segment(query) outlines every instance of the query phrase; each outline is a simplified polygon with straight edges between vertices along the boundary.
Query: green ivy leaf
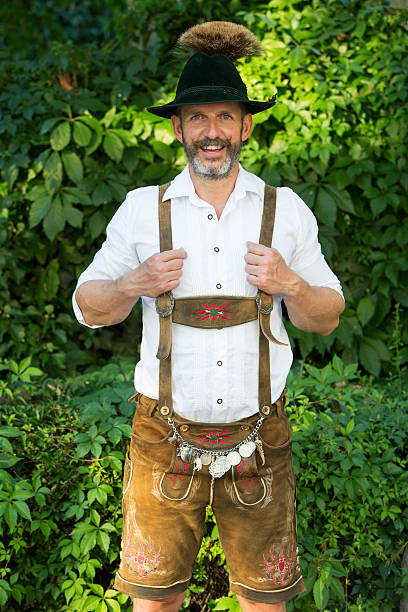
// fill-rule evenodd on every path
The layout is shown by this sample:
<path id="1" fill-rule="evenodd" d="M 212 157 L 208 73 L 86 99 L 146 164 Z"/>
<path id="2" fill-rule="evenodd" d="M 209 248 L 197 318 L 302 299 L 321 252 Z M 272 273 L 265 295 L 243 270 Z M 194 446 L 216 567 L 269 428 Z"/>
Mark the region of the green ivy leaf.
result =
<path id="1" fill-rule="evenodd" d="M 359 352 L 359 357 L 362 364 L 365 369 L 370 373 L 377 377 L 379 374 L 381 366 L 381 362 L 380 359 L 370 344 L 362 340 L 360 345 Z"/>
<path id="2" fill-rule="evenodd" d="M 6 168 L 3 173 L 5 179 L 9 186 L 10 191 L 12 189 L 18 177 L 19 173 L 19 169 L 14 163 L 10 163 Z"/>
<path id="3" fill-rule="evenodd" d="M 83 213 L 72 205 L 70 201 L 66 201 L 63 197 L 63 203 L 64 201 L 63 208 L 64 216 L 67 222 L 73 227 L 78 228 L 82 226 L 83 218 Z"/>
<path id="4" fill-rule="evenodd" d="M 78 183 L 83 179 L 83 168 L 81 160 L 77 154 L 73 152 L 68 152 L 64 151 L 62 154 L 62 159 L 65 171 L 68 176 L 73 182 Z"/>
<path id="5" fill-rule="evenodd" d="M 357 309 L 357 315 L 362 324 L 365 325 L 371 318 L 375 312 L 375 308 L 372 302 L 369 297 L 365 297 L 360 300 Z"/>
<path id="6" fill-rule="evenodd" d="M 44 121 L 41 127 L 40 132 L 41 135 L 44 134 L 50 130 L 54 125 L 60 121 L 60 117 L 53 117 L 55 118 L 50 118 Z"/>
<path id="7" fill-rule="evenodd" d="M 75 121 L 74 125 L 73 134 L 75 142 L 80 146 L 86 147 L 90 142 L 92 135 L 92 133 L 90 129 L 80 121 Z"/>
<path id="8" fill-rule="evenodd" d="M 23 433 L 19 428 L 11 426 L 3 426 L 1 427 L 0 428 L 0 436 L 16 438 L 16 437 L 20 437 L 24 434 Z"/>
<path id="9" fill-rule="evenodd" d="M 325 586 L 322 578 L 318 578 L 320 579 L 316 580 L 313 586 L 313 594 L 316 605 L 319 611 L 324 610 L 328 602 L 329 598 L 329 594 L 328 590 Z"/>
<path id="10" fill-rule="evenodd" d="M 14 507 L 14 503 L 8 503 L 6 506 L 4 513 L 4 517 L 9 527 L 11 533 L 12 532 L 13 532 L 15 528 L 17 521 L 17 513 Z"/>
<path id="11" fill-rule="evenodd" d="M 69 144 L 71 137 L 71 128 L 69 122 L 66 121 L 61 123 L 53 130 L 51 134 L 50 141 L 51 146 L 55 151 L 59 151 L 65 148 Z"/>
<path id="12" fill-rule="evenodd" d="M 103 143 L 104 150 L 111 159 L 116 162 L 120 162 L 124 151 L 124 146 L 120 138 L 115 134 L 109 131 L 105 136 Z"/>
<path id="13" fill-rule="evenodd" d="M 21 461 L 21 459 L 17 457 L 11 455 L 7 453 L 0 453 L 0 469 L 8 468 L 14 466 L 17 462 Z"/>
<path id="14" fill-rule="evenodd" d="M 65 220 L 62 206 L 60 198 L 58 194 L 54 199 L 44 219 L 43 224 L 44 230 L 46 234 L 50 241 L 53 241 L 57 234 L 59 234 L 64 228 L 65 224 Z"/>
<path id="15" fill-rule="evenodd" d="M 105 532 L 101 531 L 99 531 L 97 537 L 97 542 L 100 548 L 106 553 L 108 552 L 110 544 L 110 539 L 109 535 Z"/>
<path id="16" fill-rule="evenodd" d="M 61 185 L 63 173 L 61 160 L 60 156 L 57 152 L 53 152 L 48 159 L 45 165 L 43 173 L 44 174 L 45 184 L 48 191 L 51 195 L 55 193 Z"/>
<path id="17" fill-rule="evenodd" d="M 316 205 L 314 211 L 318 220 L 330 227 L 334 227 L 336 219 L 337 207 L 336 203 L 334 199 L 328 192 L 324 187 L 320 187 L 317 194 Z"/>
<path id="18" fill-rule="evenodd" d="M 112 199 L 112 192 L 109 186 L 104 182 L 99 182 L 92 195 L 92 200 L 96 206 L 110 202 Z"/>
<path id="19" fill-rule="evenodd" d="M 89 229 L 92 239 L 98 237 L 105 230 L 106 226 L 106 221 L 105 217 L 102 212 L 98 210 L 89 218 Z"/>
<path id="20" fill-rule="evenodd" d="M 31 516 L 29 508 L 27 504 L 23 501 L 14 501 L 13 504 L 17 509 L 18 513 L 24 518 L 28 520 L 31 520 Z"/>
<path id="21" fill-rule="evenodd" d="M 152 144 L 153 149 L 158 156 L 164 160 L 171 162 L 174 157 L 174 155 L 175 151 L 168 145 L 162 142 L 157 141 L 153 141 Z"/>

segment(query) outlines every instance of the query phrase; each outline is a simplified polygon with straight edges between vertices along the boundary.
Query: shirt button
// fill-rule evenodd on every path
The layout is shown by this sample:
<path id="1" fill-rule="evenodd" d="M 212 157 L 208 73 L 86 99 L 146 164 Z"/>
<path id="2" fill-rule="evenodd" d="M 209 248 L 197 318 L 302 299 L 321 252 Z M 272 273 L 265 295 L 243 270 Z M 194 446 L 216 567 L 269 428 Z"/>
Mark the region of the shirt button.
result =
<path id="1" fill-rule="evenodd" d="M 224 401 L 220 398 L 218 398 L 217 401 L 218 404 L 220 404 Z"/>
<path id="2" fill-rule="evenodd" d="M 219 252 L 220 248 L 219 250 L 219 247 L 214 247 L 214 251 L 217 252 Z"/>
<path id="3" fill-rule="evenodd" d="M 216 286 L 217 289 L 221 289 L 222 285 L 219 283 L 217 283 Z"/>
<path id="4" fill-rule="evenodd" d="M 213 219 L 213 215 L 212 214 L 208 214 L 208 219 L 211 220 Z"/>
<path id="5" fill-rule="evenodd" d="M 221 366 L 222 365 L 222 361 L 217 361 L 217 366 Z"/>

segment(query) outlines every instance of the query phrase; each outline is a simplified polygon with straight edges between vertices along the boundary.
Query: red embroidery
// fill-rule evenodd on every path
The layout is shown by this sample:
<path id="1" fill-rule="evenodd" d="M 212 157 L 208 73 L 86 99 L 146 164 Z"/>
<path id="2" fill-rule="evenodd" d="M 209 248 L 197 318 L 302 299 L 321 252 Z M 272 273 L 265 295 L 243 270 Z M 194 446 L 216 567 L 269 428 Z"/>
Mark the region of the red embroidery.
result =
<path id="1" fill-rule="evenodd" d="M 235 311 L 225 309 L 225 306 L 229 303 L 225 303 L 219 306 L 215 304 L 207 305 L 209 304 L 200 304 L 204 310 L 194 311 L 195 314 L 205 315 L 198 319 L 199 321 L 207 319 L 215 320 L 220 318 L 225 319 L 232 319 L 229 317 L 223 315 L 226 313 L 231 313 Z"/>
<path id="2" fill-rule="evenodd" d="M 245 464 L 246 464 L 247 458 L 244 458 L 241 462 L 237 467 L 238 475 L 237 483 L 240 483 L 248 493 L 252 493 L 253 482 L 252 478 L 249 478 L 246 476 L 247 472 L 247 468 Z"/>
<path id="3" fill-rule="evenodd" d="M 265 561 L 263 565 L 268 578 L 277 585 L 287 584 L 293 577 L 295 573 L 296 563 L 296 552 L 293 545 L 287 544 L 286 549 L 284 544 L 279 552 L 275 551 L 275 546 L 269 552 L 268 558 L 263 557 Z"/>
<path id="4" fill-rule="evenodd" d="M 127 566 L 130 572 L 138 578 L 145 578 L 157 570 L 160 559 L 160 550 L 156 552 L 151 544 L 147 545 L 140 544 L 138 548 L 133 543 L 124 546 L 124 554 Z"/>
<path id="5" fill-rule="evenodd" d="M 172 479 L 174 487 L 175 488 L 177 488 L 186 477 L 187 479 L 187 473 L 186 473 L 188 470 L 189 464 L 185 462 L 180 459 L 181 460 L 177 460 L 176 467 L 177 470 L 178 468 L 178 473 L 173 473 L 172 475 Z"/>
<path id="6" fill-rule="evenodd" d="M 205 430 L 205 433 L 198 435 L 202 443 L 206 444 L 208 443 L 213 445 L 219 442 L 226 444 L 229 443 L 222 438 L 230 438 L 232 434 L 227 434 L 227 430 L 219 431 L 221 430 L 213 430 L 211 431 Z"/>

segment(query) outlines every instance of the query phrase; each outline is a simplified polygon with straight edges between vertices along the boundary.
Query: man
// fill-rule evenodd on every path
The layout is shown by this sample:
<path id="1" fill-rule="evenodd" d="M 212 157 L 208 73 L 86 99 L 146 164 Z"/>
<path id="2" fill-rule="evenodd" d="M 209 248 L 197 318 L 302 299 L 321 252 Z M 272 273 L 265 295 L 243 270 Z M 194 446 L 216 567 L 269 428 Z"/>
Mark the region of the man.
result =
<path id="1" fill-rule="evenodd" d="M 189 164 L 169 186 L 140 188 L 130 192 L 107 228 L 107 240 L 80 278 L 73 303 L 79 321 L 89 326 L 111 325 L 125 320 L 140 296 L 143 304 L 143 331 L 141 359 L 134 370 L 137 408 L 133 422 L 132 439 L 124 473 L 122 561 L 114 586 L 134 598 L 134 610 L 154 612 L 179 610 L 203 534 L 206 504 L 213 506 L 230 574 L 230 583 L 244 611 L 284 612 L 286 601 L 304 590 L 297 551 L 295 516 L 295 486 L 291 460 L 291 435 L 285 411 L 285 380 L 293 360 L 280 309 L 283 298 L 291 321 L 300 329 L 325 335 L 336 329 L 344 304 L 340 284 L 321 255 L 314 216 L 300 198 L 288 188 L 273 189 L 238 165 L 242 144 L 250 136 L 253 114 L 270 107 L 275 103 L 249 101 L 244 84 L 231 60 L 260 51 L 259 41 L 244 28 L 231 23 L 213 22 L 191 28 L 179 40 L 196 51 L 183 69 L 174 102 L 147 110 L 171 120 L 175 136 L 183 145 Z"/>

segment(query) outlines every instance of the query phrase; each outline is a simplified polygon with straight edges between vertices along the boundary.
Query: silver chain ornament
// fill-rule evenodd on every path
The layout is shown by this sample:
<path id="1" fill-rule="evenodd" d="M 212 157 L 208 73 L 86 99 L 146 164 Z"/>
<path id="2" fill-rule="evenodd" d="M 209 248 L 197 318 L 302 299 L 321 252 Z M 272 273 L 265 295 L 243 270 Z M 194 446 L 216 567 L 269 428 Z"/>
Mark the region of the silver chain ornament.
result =
<path id="1" fill-rule="evenodd" d="M 168 422 L 172 430 L 173 434 L 170 440 L 178 442 L 179 448 L 177 453 L 185 463 L 194 463 L 194 470 L 200 470 L 203 465 L 209 465 L 209 471 L 211 475 L 216 478 L 222 477 L 231 467 L 239 464 L 243 458 L 249 458 L 257 448 L 262 458 L 263 458 L 262 442 L 257 435 L 264 418 L 260 416 L 257 421 L 253 430 L 244 440 L 227 450 L 210 450 L 199 448 L 186 441 L 177 429 L 172 418 L 168 417 Z"/>

